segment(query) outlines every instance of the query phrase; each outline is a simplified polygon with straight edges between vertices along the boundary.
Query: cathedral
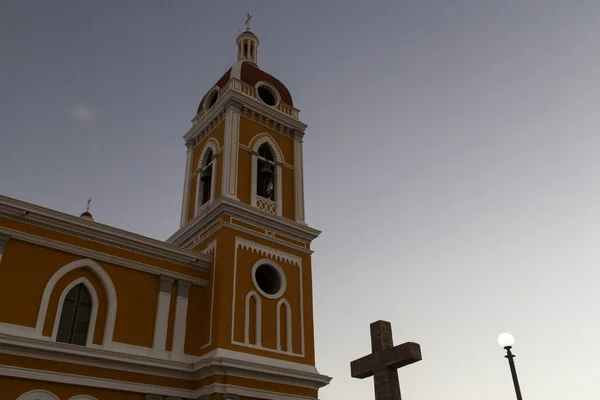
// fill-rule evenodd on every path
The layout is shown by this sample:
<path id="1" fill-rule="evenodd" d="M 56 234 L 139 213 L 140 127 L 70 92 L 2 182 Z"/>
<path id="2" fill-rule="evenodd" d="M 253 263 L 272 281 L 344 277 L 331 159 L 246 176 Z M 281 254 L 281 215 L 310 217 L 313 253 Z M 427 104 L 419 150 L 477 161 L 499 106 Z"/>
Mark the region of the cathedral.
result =
<path id="1" fill-rule="evenodd" d="M 184 139 L 187 150 L 180 229 L 164 242 L 108 226 L 96 221 L 88 210 L 78 217 L 0 195 L 0 389 L 0 400 L 121 400 L 236 399 L 303 400 L 318 399 L 318 390 L 332 379 L 319 373 L 315 365 L 311 259 L 311 243 L 321 233 L 305 223 L 303 163 L 303 140 L 306 128 L 285 84 L 258 67 L 258 38 L 248 29 L 237 37 L 237 61 L 206 91 Z"/>

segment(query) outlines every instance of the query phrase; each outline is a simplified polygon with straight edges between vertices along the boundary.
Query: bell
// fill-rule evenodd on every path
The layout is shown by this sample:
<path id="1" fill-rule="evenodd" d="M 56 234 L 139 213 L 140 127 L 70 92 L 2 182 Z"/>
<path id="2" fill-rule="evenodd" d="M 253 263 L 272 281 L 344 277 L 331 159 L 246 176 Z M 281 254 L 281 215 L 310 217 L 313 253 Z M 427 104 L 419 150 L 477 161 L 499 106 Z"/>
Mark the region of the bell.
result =
<path id="1" fill-rule="evenodd" d="M 264 163 L 259 173 L 262 175 L 262 174 L 266 174 L 273 175 L 273 171 L 272 168 L 269 164 L 265 163 Z"/>

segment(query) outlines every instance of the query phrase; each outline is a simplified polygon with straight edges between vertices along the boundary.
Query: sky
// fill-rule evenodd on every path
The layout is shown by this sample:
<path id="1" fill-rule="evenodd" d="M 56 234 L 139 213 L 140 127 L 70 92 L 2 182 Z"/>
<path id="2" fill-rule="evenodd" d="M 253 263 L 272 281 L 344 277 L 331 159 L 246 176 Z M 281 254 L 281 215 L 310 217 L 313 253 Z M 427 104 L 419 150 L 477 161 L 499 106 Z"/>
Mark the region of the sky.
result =
<path id="1" fill-rule="evenodd" d="M 235 39 L 248 11 L 253 15 L 252 28 L 260 39 L 259 66 L 286 83 L 308 127 L 304 144 L 307 223 L 324 232 L 313 243 L 313 285 L 317 368 L 334 380 L 319 393 L 322 400 L 374 398 L 372 379 L 351 379 L 349 362 L 370 353 L 369 323 L 381 319 L 392 322 L 395 343 L 420 342 L 424 360 L 398 371 L 404 400 L 515 399 L 508 365 L 496 340 L 504 330 L 515 335 L 516 364 L 524 399 L 597 399 L 600 346 L 600 245 L 600 78 L 600 1 L 511 0 L 327 1 L 276 2 L 258 1 L 68 1 L 36 2 L 0 0 L 0 193 L 78 216 L 92 196 L 91 212 L 102 223 L 164 240 L 179 228 L 185 161 L 184 133 L 190 128 L 199 100 L 236 59 Z"/>

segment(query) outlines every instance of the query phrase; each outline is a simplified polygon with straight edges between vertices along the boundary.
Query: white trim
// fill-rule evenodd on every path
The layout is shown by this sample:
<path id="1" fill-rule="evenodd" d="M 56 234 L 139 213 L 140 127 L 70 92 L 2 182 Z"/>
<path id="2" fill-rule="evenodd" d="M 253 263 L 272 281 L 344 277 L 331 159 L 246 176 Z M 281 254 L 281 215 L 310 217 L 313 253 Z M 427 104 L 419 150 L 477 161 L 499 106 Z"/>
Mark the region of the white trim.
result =
<path id="1" fill-rule="evenodd" d="M 235 394 L 239 396 L 269 400 L 316 400 L 315 398 L 249 388 L 226 384 L 211 384 L 195 390 L 121 381 L 106 378 L 90 377 L 64 373 L 11 366 L 0 365 L 0 376 L 6 376 L 18 378 L 66 384 L 71 385 L 145 394 L 151 393 L 163 396 L 173 396 L 188 399 L 196 399 L 203 395 L 215 393 L 226 394 Z M 61 400 L 50 392 L 39 390 L 31 392 L 37 392 L 48 397 L 22 397 L 30 392 L 20 396 L 17 400 Z"/>
<path id="2" fill-rule="evenodd" d="M 191 173 L 191 168 L 193 160 L 193 147 L 189 146 L 186 152 L 186 164 L 184 182 L 184 186 L 182 204 L 182 208 L 180 224 L 180 228 L 184 226 L 187 222 L 189 199 L 189 192 Z"/>
<path id="3" fill-rule="evenodd" d="M 92 366 L 130 372 L 188 380 L 196 380 L 216 374 L 225 374 L 245 378 L 317 389 L 327 384 L 331 378 L 319 374 L 315 366 L 249 354 L 244 352 L 221 349 L 216 349 L 200 357 L 187 356 L 186 360 L 176 362 L 158 358 L 157 354 L 151 353 L 151 349 L 145 348 L 149 352 L 142 357 L 134 352 L 130 352 L 130 348 L 139 348 L 141 347 L 118 343 L 120 348 L 113 346 L 109 351 L 42 340 L 37 340 L 14 336 L 0 335 L 0 353 Z M 123 350 L 123 354 L 115 352 Z"/>
<path id="4" fill-rule="evenodd" d="M 276 163 L 281 164 L 285 163 L 283 153 L 280 148 L 276 142 L 268 132 L 264 132 L 258 134 L 252 139 L 249 147 L 252 152 L 256 153 L 262 144 L 268 143 L 273 151 L 275 158 Z"/>
<path id="5" fill-rule="evenodd" d="M 51 392 L 45 390 L 41 390 L 37 389 L 36 390 L 32 390 L 27 392 L 20 395 L 16 400 L 60 400 L 59 397 L 58 397 Z"/>
<path id="6" fill-rule="evenodd" d="M 305 357 L 305 341 L 304 318 L 303 278 L 302 271 L 302 258 L 292 254 L 286 253 L 240 237 L 236 237 L 235 242 L 234 258 L 233 281 L 232 316 L 231 329 L 231 343 L 242 346 L 261 349 L 265 351 L 285 354 L 290 356 Z M 248 343 L 246 339 L 244 343 L 236 341 L 234 336 L 235 332 L 236 285 L 237 281 L 237 256 L 239 246 L 244 250 L 258 253 L 265 257 L 269 257 L 278 261 L 289 263 L 298 267 L 298 276 L 300 288 L 299 292 L 300 300 L 300 324 L 301 346 L 301 353 L 285 352 Z M 246 322 L 245 331 L 247 331 L 248 324 Z M 246 298 L 246 305 L 248 302 L 248 294 Z"/>
<path id="7" fill-rule="evenodd" d="M 214 305 L 215 289 L 217 257 L 217 241 L 216 239 L 210 243 L 203 251 L 204 254 L 211 254 L 212 252 L 213 258 L 213 266 L 212 264 L 213 272 L 212 280 L 211 297 L 210 319 L 209 328 L 209 338 L 207 343 L 199 348 L 202 349 L 211 345 L 212 341 L 213 318 L 214 314 Z"/>
<path id="8" fill-rule="evenodd" d="M 184 227 L 167 239 L 167 242 L 181 246 L 189 245 L 193 238 L 213 224 L 223 215 L 230 215 L 236 218 L 245 220 L 249 224 L 270 229 L 276 232 L 301 242 L 310 242 L 319 236 L 321 232 L 305 224 L 301 224 L 282 217 L 267 213 L 257 209 L 249 204 L 221 196 L 216 201 L 209 212 L 194 219 Z"/>
<path id="9" fill-rule="evenodd" d="M 0 262 L 1 264 L 2 257 L 7 244 L 10 238 L 10 237 L 6 235 L 0 234 Z"/>
<path id="10" fill-rule="evenodd" d="M 89 293 L 92 301 L 92 306 L 86 341 L 86 346 L 90 347 L 93 343 L 99 301 L 98 296 L 94 287 L 87 278 L 81 277 L 69 283 L 65 288 L 61 294 L 59 300 L 52 333 L 51 337 L 53 341 L 56 341 L 58 331 L 60 323 L 64 301 L 67 295 L 72 288 L 81 283 L 85 286 Z"/>
<path id="11" fill-rule="evenodd" d="M 281 323 L 282 325 L 281 316 L 281 307 L 284 306 L 286 310 L 286 347 L 285 351 L 288 352 L 293 353 L 292 330 L 292 324 L 291 307 L 288 301 L 284 298 L 281 298 L 277 304 L 277 349 L 281 351 Z"/>
<path id="12" fill-rule="evenodd" d="M 246 296 L 245 303 L 245 331 L 244 342 L 251 345 L 250 340 L 250 299 L 254 298 L 256 306 L 255 313 L 255 344 L 257 347 L 261 347 L 261 327 L 262 323 L 261 312 L 262 308 L 260 296 L 254 291 L 250 291 Z"/>
<path id="13" fill-rule="evenodd" d="M 70 263 L 59 269 L 49 280 L 44 290 L 36 324 L 36 334 L 41 337 L 51 294 L 58 280 L 69 272 L 78 268 L 87 268 L 97 276 L 104 287 L 107 298 L 107 311 L 104 334 L 103 335 L 103 347 L 109 346 L 112 341 L 117 309 L 117 297 L 115 288 L 108 274 L 96 263 L 90 259 L 82 259 Z"/>
<path id="14" fill-rule="evenodd" d="M 95 259 L 101 261 L 120 266 L 128 267 L 135 270 L 141 271 L 155 275 L 166 275 L 175 278 L 188 280 L 199 286 L 206 287 L 207 281 L 202 279 L 161 268 L 126 259 L 101 252 L 53 240 L 6 228 L 0 226 L 0 233 L 4 232 L 9 234 L 14 238 L 26 242 L 31 243 L 45 247 L 62 251 L 77 255 Z M 200 253 L 198 253 L 199 257 L 205 257 Z"/>
<path id="15" fill-rule="evenodd" d="M 172 343 L 172 352 L 178 354 L 184 354 L 186 331 L 187 315 L 188 305 L 189 289 L 191 285 L 190 283 L 183 281 L 178 281 L 178 292 L 176 300 L 176 305 Z M 188 291 L 187 297 L 181 296 L 180 291 L 182 285 L 187 287 L 187 289 L 182 289 Z"/>
<path id="16" fill-rule="evenodd" d="M 216 85 L 209 90 L 204 98 L 204 102 L 203 107 L 205 112 L 207 112 L 211 107 L 208 106 L 210 96 L 211 96 L 213 92 L 216 92 L 215 106 L 219 98 L 219 94 L 220 88 Z"/>
<path id="17" fill-rule="evenodd" d="M 281 96 L 279 92 L 275 87 L 275 86 L 270 83 L 266 81 L 259 81 L 254 86 L 256 94 L 256 98 L 263 104 L 268 107 L 270 107 L 276 109 L 279 104 L 281 101 Z M 260 86 L 264 86 L 271 90 L 277 102 L 273 105 L 266 104 L 260 97 L 258 93 L 258 89 Z"/>
<path id="18" fill-rule="evenodd" d="M 305 224 L 304 193 L 303 168 L 303 159 L 302 142 L 299 140 L 294 140 L 294 177 L 295 199 L 295 207 L 296 221 Z"/>
<path id="19" fill-rule="evenodd" d="M 276 263 L 269 259 L 265 258 L 260 260 L 255 263 L 252 269 L 252 280 L 255 287 L 261 295 L 267 298 L 272 299 L 276 299 L 282 296 L 285 291 L 287 286 L 287 282 L 285 274 L 282 268 Z M 256 271 L 260 265 L 268 265 L 272 267 L 276 270 L 279 275 L 280 279 L 280 287 L 276 294 L 269 294 L 262 290 L 259 285 L 256 279 Z"/>
<path id="20" fill-rule="evenodd" d="M 6 376 L 24 379 L 28 379 L 58 383 L 99 388 L 110 390 L 116 390 L 141 393 L 154 393 L 166 396 L 177 396 L 185 398 L 193 398 L 192 391 L 187 389 L 182 389 L 160 386 L 116 380 L 104 378 L 83 376 L 72 374 L 51 371 L 39 370 L 14 366 L 0 365 L 0 376 Z"/>
<path id="21" fill-rule="evenodd" d="M 282 187 L 283 185 L 282 170 L 281 166 L 284 162 L 283 153 L 273 138 L 267 133 L 259 133 L 252 140 L 249 147 L 251 150 L 252 173 L 251 190 L 251 206 L 257 207 L 257 186 L 258 160 L 257 153 L 260 146 L 266 143 L 268 144 L 273 152 L 275 159 L 275 190 L 276 214 L 281 218 L 283 209 L 282 203 Z"/>
<path id="22" fill-rule="evenodd" d="M 237 200 L 238 157 L 239 149 L 239 133 L 240 111 L 232 107 L 227 110 L 225 120 L 225 134 L 224 155 L 223 160 L 221 194 Z"/>
<path id="23" fill-rule="evenodd" d="M 219 144 L 217 140 L 213 138 L 209 138 L 200 155 L 196 172 L 196 191 L 194 212 L 194 216 L 198 215 L 201 208 L 213 202 L 215 198 L 215 192 L 217 169 L 217 156 L 219 148 Z M 200 204 L 200 199 L 203 189 L 203 185 L 201 182 L 202 169 L 206 168 L 212 163 L 210 198 L 205 204 Z M 213 152 L 213 158 L 210 163 L 204 164 L 206 154 L 209 149 Z"/>
<path id="24" fill-rule="evenodd" d="M 83 218 L 77 217 L 4 196 L 0 196 L 0 215 L 25 223 L 64 233 L 94 242 L 103 244 L 159 259 L 194 268 L 209 268 L 211 259 L 197 252 L 160 241 L 125 231 Z M 11 231 L 6 228 L 2 231 Z"/>
<path id="25" fill-rule="evenodd" d="M 163 292 L 159 286 L 157 305 L 157 310 L 155 316 L 155 323 L 153 341 L 153 350 L 158 351 L 165 351 L 166 345 L 170 307 L 170 300 L 173 281 L 169 282 L 169 278 L 161 277 L 159 284 L 161 287 L 163 282 L 169 284 L 169 292 Z"/>

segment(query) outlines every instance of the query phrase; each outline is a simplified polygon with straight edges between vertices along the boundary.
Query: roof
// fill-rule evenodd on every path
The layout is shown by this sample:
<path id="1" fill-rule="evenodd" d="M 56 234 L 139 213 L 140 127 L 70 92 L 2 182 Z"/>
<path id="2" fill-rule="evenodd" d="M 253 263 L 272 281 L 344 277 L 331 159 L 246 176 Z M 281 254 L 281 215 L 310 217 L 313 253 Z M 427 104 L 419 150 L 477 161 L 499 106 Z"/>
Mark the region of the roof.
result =
<path id="1" fill-rule="evenodd" d="M 279 93 L 282 102 L 283 102 L 290 106 L 293 106 L 293 101 L 290 92 L 284 84 L 276 78 L 261 69 L 255 64 L 247 60 L 237 62 L 230 68 L 224 74 L 214 85 L 221 89 L 231 78 L 235 78 L 249 85 L 253 86 L 262 81 L 267 82 L 274 86 Z M 199 113 L 204 107 L 204 103 L 210 91 L 205 94 L 200 103 L 197 112 Z"/>

